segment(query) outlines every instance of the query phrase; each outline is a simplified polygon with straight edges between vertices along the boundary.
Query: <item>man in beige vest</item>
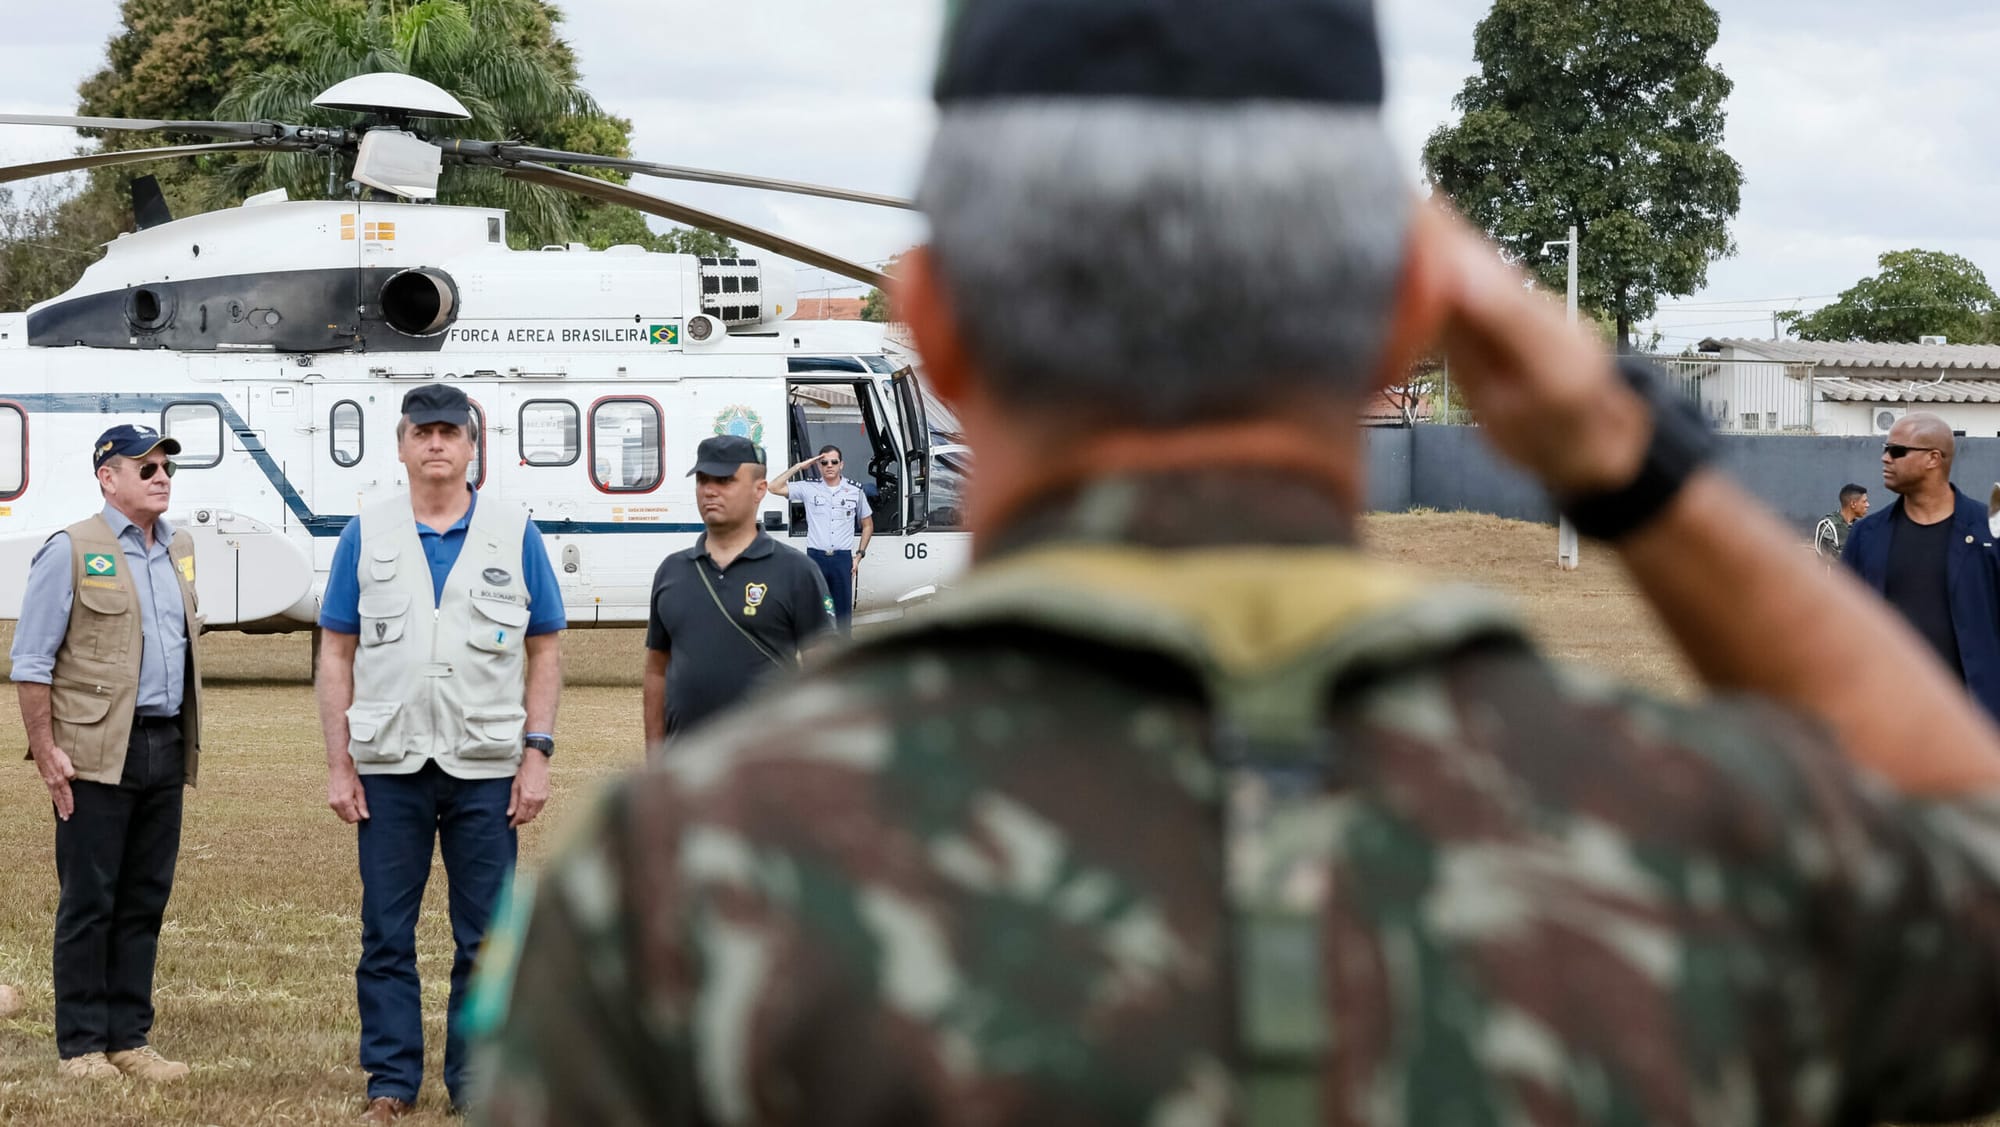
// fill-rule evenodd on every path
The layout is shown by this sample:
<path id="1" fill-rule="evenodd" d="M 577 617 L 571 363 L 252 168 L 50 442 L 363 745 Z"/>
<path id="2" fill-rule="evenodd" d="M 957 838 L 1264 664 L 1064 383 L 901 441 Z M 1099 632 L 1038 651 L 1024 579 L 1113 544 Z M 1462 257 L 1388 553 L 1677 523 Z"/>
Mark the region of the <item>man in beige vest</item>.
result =
<path id="1" fill-rule="evenodd" d="M 50 538 L 32 563 L 11 656 L 31 756 L 50 793 L 56 817 L 56 860 L 60 889 L 54 936 L 53 977 L 59 1072 L 76 1079 L 171 1081 L 187 1075 L 187 1065 L 165 1059 L 147 1044 L 154 1014 L 151 995 L 158 939 L 175 872 L 182 820 L 183 786 L 195 784 L 200 744 L 199 622 L 192 537 L 164 520 L 179 443 L 146 426 L 120 425 L 102 434 L 92 452 L 105 508 Z"/>
<path id="2" fill-rule="evenodd" d="M 356 828 L 362 886 L 362 953 L 356 972 L 361 1064 L 368 1075 L 367 1122 L 390 1123 L 415 1105 L 423 1074 L 423 1034 L 414 932 L 435 849 L 444 855 L 454 947 L 443 1076 L 454 1107 L 465 1101 L 461 1002 L 472 963 L 516 855 L 516 829 L 534 819 L 545 804 L 560 676 L 560 632 L 566 625 L 560 590 L 539 532 L 519 508 L 469 489 L 466 473 L 477 444 L 467 396 L 452 384 L 415 387 L 404 399 L 397 444 L 411 490 L 367 507 L 344 529 L 335 550 L 319 619 L 323 631 L 318 692 L 329 765 L 329 806 Z"/>

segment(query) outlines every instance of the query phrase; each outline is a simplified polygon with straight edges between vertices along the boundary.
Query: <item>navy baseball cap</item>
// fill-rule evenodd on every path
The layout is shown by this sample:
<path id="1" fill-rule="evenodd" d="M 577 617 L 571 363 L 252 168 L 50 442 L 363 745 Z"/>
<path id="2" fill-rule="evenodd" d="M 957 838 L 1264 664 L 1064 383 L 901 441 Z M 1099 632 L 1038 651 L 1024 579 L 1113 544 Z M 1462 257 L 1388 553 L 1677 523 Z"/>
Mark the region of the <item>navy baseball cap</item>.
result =
<path id="1" fill-rule="evenodd" d="M 100 468 L 110 459 L 117 456 L 140 458 L 156 449 L 164 448 L 168 455 L 177 455 L 182 451 L 181 443 L 170 437 L 163 437 L 156 429 L 146 426 L 125 424 L 111 428 L 99 436 L 93 448 L 93 468 Z"/>
<path id="2" fill-rule="evenodd" d="M 746 437 L 735 435 L 720 435 L 703 440 L 698 446 L 696 463 L 686 476 L 692 476 L 698 473 L 721 477 L 733 476 L 740 466 L 747 464 L 767 465 L 764 450 Z"/>
<path id="3" fill-rule="evenodd" d="M 401 411 L 413 427 L 434 423 L 447 423 L 469 430 L 471 421 L 470 403 L 465 393 L 457 387 L 447 384 L 426 384 L 411 389 L 402 400 Z"/>

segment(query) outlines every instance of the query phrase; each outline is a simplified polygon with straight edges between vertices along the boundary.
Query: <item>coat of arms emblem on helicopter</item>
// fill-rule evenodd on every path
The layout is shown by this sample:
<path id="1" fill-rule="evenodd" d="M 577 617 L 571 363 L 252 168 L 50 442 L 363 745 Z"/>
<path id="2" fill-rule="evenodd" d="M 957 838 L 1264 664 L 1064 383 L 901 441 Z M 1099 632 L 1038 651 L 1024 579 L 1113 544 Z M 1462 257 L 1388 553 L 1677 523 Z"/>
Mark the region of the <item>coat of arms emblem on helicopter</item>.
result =
<path id="1" fill-rule="evenodd" d="M 714 434 L 743 437 L 755 444 L 762 445 L 764 438 L 764 425 L 758 413 L 746 406 L 734 405 L 725 408 L 717 414 L 714 424 Z"/>

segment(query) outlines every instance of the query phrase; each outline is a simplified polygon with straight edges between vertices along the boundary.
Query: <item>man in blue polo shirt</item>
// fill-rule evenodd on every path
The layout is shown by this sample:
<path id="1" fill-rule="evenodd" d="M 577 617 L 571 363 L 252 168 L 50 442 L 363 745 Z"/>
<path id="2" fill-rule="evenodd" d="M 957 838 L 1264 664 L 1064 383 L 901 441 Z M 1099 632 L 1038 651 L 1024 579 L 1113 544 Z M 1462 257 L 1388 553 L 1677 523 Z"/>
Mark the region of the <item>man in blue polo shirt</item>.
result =
<path id="1" fill-rule="evenodd" d="M 560 680 L 560 632 L 567 624 L 555 575 L 538 530 L 518 507 L 480 499 L 465 479 L 476 445 L 467 397 L 453 385 L 418 386 L 406 395 L 396 435 L 411 490 L 368 507 L 344 529 L 334 555 L 319 621 L 323 632 L 317 689 L 329 769 L 328 804 L 343 821 L 357 827 L 362 895 L 362 954 L 356 971 L 361 1063 L 369 1075 L 365 1121 L 389 1124 L 415 1104 L 423 1072 L 423 1033 L 414 931 L 435 847 L 443 854 L 455 946 L 444 1056 L 444 1081 L 455 1108 L 464 1102 L 464 1049 L 459 1010 L 472 963 L 516 855 L 518 828 L 537 817 L 548 797 L 548 767 Z"/>

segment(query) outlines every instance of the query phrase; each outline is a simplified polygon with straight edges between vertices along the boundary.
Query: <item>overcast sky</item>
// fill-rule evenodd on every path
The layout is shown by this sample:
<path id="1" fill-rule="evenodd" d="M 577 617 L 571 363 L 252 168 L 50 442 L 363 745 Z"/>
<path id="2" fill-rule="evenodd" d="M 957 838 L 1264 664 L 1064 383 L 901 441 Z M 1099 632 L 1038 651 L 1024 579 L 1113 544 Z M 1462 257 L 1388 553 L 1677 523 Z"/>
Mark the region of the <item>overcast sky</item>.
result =
<path id="1" fill-rule="evenodd" d="M 2000 282 L 2000 233 L 1993 196 L 2000 183 L 2000 153 L 1990 124 L 2000 101 L 2000 7 L 1977 0 L 1713 0 L 1723 17 L 1715 59 L 1735 82 L 1726 145 L 1746 171 L 1743 208 L 1733 228 L 1740 254 L 1713 267 L 1706 292 L 1669 302 L 1658 323 L 1672 347 L 1709 335 L 1770 335 L 1770 309 L 1819 305 L 1867 273 L 1883 251 L 1919 246 L 1966 255 Z M 900 194 L 910 193 L 933 117 L 926 95 L 935 55 L 940 0 L 763 0 L 727 7 L 676 0 L 567 0 L 565 32 L 581 60 L 586 84 L 609 109 L 635 121 L 635 152 L 658 161 L 742 170 Z M 1451 117 L 1451 99 L 1472 69 L 1471 34 L 1490 0 L 1381 0 L 1391 77 L 1390 122 L 1415 177 L 1417 154 L 1427 133 Z M 7 35 L 0 45 L 0 106 L 19 112 L 73 112 L 76 84 L 99 66 L 118 21 L 117 0 L 65 0 L 59 21 L 42 0 L 0 0 Z M 854 205 L 654 181 L 649 187 L 864 261 L 882 260 L 920 237 L 913 219 Z M 0 163 L 63 154 L 76 140 L 57 130 L 0 129 Z M 802 289 L 827 284 L 807 271 Z"/>

